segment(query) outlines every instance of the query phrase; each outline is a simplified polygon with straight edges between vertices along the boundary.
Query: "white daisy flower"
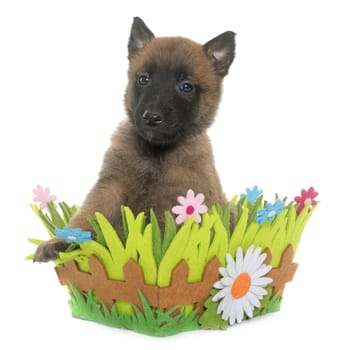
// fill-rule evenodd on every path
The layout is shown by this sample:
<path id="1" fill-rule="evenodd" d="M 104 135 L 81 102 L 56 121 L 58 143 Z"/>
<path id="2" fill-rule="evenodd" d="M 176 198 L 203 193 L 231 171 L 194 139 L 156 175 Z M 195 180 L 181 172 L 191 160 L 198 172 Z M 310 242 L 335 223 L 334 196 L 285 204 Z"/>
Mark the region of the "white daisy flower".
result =
<path id="1" fill-rule="evenodd" d="M 236 261 L 230 254 L 226 254 L 227 266 L 218 268 L 222 278 L 214 284 L 214 287 L 221 290 L 211 299 L 215 302 L 221 300 L 218 306 L 217 313 L 222 313 L 222 319 L 229 320 L 230 325 L 242 322 L 245 313 L 249 318 L 253 317 L 253 309 L 261 306 L 260 301 L 267 292 L 265 288 L 268 284 L 272 282 L 272 278 L 264 277 L 271 269 L 271 265 L 264 265 L 266 254 L 261 254 L 261 247 L 255 248 L 252 244 L 244 255 L 241 247 L 238 248 L 236 254 Z"/>

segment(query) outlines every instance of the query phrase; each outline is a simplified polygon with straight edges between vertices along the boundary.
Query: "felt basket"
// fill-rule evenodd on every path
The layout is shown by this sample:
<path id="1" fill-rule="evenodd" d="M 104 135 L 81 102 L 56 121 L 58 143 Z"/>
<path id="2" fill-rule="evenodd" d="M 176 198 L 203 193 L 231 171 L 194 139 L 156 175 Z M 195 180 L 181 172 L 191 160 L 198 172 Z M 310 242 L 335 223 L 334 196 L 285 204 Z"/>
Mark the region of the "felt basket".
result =
<path id="1" fill-rule="evenodd" d="M 101 323 L 109 326 L 125 328 L 153 336 L 164 336 L 197 329 L 223 329 L 251 318 L 280 310 L 285 285 L 292 280 L 298 265 L 293 261 L 305 226 L 316 206 L 317 192 L 311 187 L 289 202 L 276 196 L 274 203 L 265 202 L 261 191 L 256 186 L 240 196 L 236 196 L 223 208 L 217 204 L 208 209 L 203 202 L 204 196 L 189 190 L 186 197 L 179 197 L 179 205 L 165 213 L 165 228 L 161 231 L 155 212 L 143 213 L 134 213 L 127 207 L 120 208 L 126 240 L 122 242 L 114 228 L 100 212 L 88 218 L 97 236 L 97 240 L 91 240 L 89 233 L 67 227 L 70 218 L 77 210 L 77 206 L 70 206 L 63 202 L 56 204 L 52 200 L 30 205 L 51 236 L 63 237 L 72 244 L 55 262 L 55 269 L 60 283 L 68 287 L 72 316 Z M 231 229 L 232 207 L 236 218 L 236 225 Z M 35 244 L 40 244 L 42 240 L 28 239 Z M 36 191 L 44 190 L 39 185 Z M 37 194 L 36 201 L 41 201 Z"/>

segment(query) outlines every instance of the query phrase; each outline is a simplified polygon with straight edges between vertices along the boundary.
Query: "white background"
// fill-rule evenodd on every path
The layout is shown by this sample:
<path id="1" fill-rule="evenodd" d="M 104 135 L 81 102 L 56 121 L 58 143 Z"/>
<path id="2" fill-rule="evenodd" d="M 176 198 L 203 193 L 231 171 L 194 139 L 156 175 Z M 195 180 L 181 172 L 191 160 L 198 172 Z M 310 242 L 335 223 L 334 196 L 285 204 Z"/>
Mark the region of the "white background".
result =
<path id="1" fill-rule="evenodd" d="M 12 1 L 0 1 L 0 57 L 1 247 L 1 301 L 0 316 L 3 323 L 0 339 L 0 348 L 15 349 L 23 344 L 28 349 L 96 349 L 117 349 L 136 346 L 172 349 L 209 346 L 252 349 L 289 349 L 324 346 L 336 349 L 349 349 L 349 266 L 348 247 L 350 234 L 348 221 L 349 175 L 349 147 L 350 41 L 349 10 L 345 1 L 296 1 L 158 1 Z M 199 331 L 158 339 L 71 318 L 65 288 L 59 285 L 51 264 L 33 264 L 22 259 L 33 250 L 26 237 L 47 238 L 46 233 L 28 206 L 33 197 L 31 191 L 37 183 L 50 186 L 60 200 L 80 204 L 96 179 L 104 152 L 114 129 L 124 117 L 123 98 L 127 67 L 127 42 L 133 16 L 140 16 L 155 34 L 161 36 L 186 36 L 202 43 L 229 29 L 237 32 L 237 57 L 225 81 L 224 94 L 216 123 L 210 130 L 218 170 L 228 198 L 256 184 L 265 190 L 266 198 L 272 200 L 276 192 L 291 199 L 303 189 L 312 185 L 319 191 L 321 203 L 306 227 L 296 258 L 300 265 L 293 282 L 287 286 L 281 311 L 231 328 L 226 331 Z"/>

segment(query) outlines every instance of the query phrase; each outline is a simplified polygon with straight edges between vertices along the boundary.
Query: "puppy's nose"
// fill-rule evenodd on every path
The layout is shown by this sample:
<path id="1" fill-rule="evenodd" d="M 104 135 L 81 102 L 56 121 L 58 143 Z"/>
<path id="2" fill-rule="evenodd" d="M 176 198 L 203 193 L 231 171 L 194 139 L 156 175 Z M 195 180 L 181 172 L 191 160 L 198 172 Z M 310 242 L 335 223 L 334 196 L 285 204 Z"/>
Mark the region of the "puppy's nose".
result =
<path id="1" fill-rule="evenodd" d="M 162 123 L 163 120 L 160 114 L 159 113 L 146 110 L 143 115 L 142 117 L 148 126 L 156 126 Z"/>

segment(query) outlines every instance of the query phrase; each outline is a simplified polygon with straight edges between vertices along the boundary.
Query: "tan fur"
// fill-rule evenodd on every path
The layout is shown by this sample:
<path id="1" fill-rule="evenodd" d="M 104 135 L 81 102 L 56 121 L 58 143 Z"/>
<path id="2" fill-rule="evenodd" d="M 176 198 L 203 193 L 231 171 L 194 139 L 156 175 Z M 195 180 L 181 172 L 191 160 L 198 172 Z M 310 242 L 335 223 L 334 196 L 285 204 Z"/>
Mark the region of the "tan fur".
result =
<path id="1" fill-rule="evenodd" d="M 120 213 L 121 205 L 129 206 L 135 214 L 143 210 L 147 215 L 152 207 L 161 223 L 165 210 L 169 210 L 176 204 L 178 195 L 185 195 L 188 189 L 192 189 L 196 193 L 203 193 L 205 197 L 205 204 L 209 207 L 215 203 L 225 205 L 226 201 L 215 166 L 210 141 L 205 131 L 213 121 L 220 99 L 222 77 L 215 73 L 213 66 L 203 50 L 203 46 L 185 38 L 156 38 L 148 43 L 144 48 L 131 59 L 129 70 L 129 82 L 125 95 L 125 108 L 130 115 L 131 107 L 130 94 L 135 74 L 142 72 L 146 63 L 153 62 L 160 66 L 174 68 L 183 66 L 190 67 L 191 79 L 198 83 L 200 87 L 200 101 L 195 120 L 201 132 L 182 141 L 174 147 L 160 151 L 148 146 L 145 141 L 140 138 L 130 120 L 124 121 L 112 136 L 110 148 L 106 152 L 98 180 L 89 193 L 79 211 L 72 219 L 68 226 L 73 228 L 78 227 L 88 231 L 92 229 L 86 219 L 87 215 L 92 215 L 96 212 L 102 212 L 117 229 L 118 233 L 123 237 Z M 55 239 L 39 246 L 34 261 L 46 261 L 54 258 L 52 245 L 58 244 Z"/>
<path id="2" fill-rule="evenodd" d="M 91 229 L 87 224 L 85 217 L 97 211 L 101 212 L 121 231 L 120 217 L 118 212 L 121 205 L 127 205 L 136 213 L 143 211 L 149 214 L 149 209 L 153 208 L 161 222 L 165 211 L 177 204 L 176 199 L 179 195 L 185 195 L 188 189 L 192 188 L 196 194 L 200 192 L 205 194 L 205 203 L 210 206 L 216 202 L 224 205 L 226 200 L 222 191 L 218 175 L 213 164 L 212 150 L 207 135 L 201 135 L 188 140 L 168 153 L 165 157 L 158 157 L 145 151 L 141 146 L 131 124 L 127 120 L 117 131 L 113 136 L 111 146 L 106 154 L 104 164 L 100 174 L 100 179 L 89 194 L 80 211 L 71 221 L 70 226 Z"/>

